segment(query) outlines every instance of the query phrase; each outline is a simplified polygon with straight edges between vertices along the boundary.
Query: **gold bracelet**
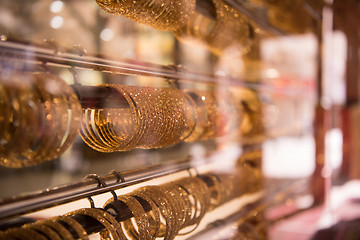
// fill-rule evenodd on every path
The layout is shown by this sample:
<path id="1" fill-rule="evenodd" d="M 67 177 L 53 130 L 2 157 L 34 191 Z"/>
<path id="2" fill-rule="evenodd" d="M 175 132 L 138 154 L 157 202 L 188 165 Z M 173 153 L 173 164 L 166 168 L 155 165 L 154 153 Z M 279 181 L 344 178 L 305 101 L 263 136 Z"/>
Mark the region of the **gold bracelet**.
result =
<path id="1" fill-rule="evenodd" d="M 210 192 L 208 188 L 204 182 L 198 178 L 196 177 L 191 177 L 187 178 L 181 179 L 177 181 L 177 184 L 185 189 L 194 199 L 194 207 L 196 210 L 195 214 L 193 218 L 189 223 L 190 225 L 197 224 L 199 223 L 205 214 L 208 210 L 210 205 Z M 201 209 L 197 209 L 197 204 L 199 204 Z"/>
<path id="2" fill-rule="evenodd" d="M 76 234 L 77 234 L 79 239 L 84 240 L 89 240 L 88 235 L 86 231 L 83 226 L 74 219 L 69 215 L 67 214 L 68 215 L 54 217 L 55 222 L 56 221 L 59 221 L 64 223 L 70 227 L 75 230 Z"/>
<path id="3" fill-rule="evenodd" d="M 114 1 L 96 0 L 97 4 L 105 11 L 111 14 L 118 15 L 122 15 L 127 18 L 136 22 L 148 25 L 158 30 L 169 31 L 175 31 L 185 26 L 189 18 L 195 10 L 195 0 L 187 1 L 176 1 L 164 2 L 157 0 L 140 0 L 135 3 L 129 0 L 125 0 L 120 2 Z"/>
<path id="4" fill-rule="evenodd" d="M 51 134 L 45 134 L 41 140 L 41 142 L 37 149 L 32 155 L 32 159 L 39 161 L 51 160 L 57 157 L 65 151 L 72 143 L 77 134 L 81 106 L 76 95 L 70 86 L 60 78 L 58 76 L 46 73 L 39 72 L 32 74 L 33 80 L 33 91 L 39 93 L 39 97 L 44 100 L 44 116 L 46 119 L 44 128 L 46 132 L 51 132 Z M 62 91 L 52 92 L 44 86 L 50 82 L 62 89 Z M 71 120 L 69 121 L 68 115 L 69 109 L 71 112 Z M 32 113 L 30 117 L 34 117 Z"/>
<path id="5" fill-rule="evenodd" d="M 102 212 L 104 218 L 108 221 L 109 221 L 112 226 L 115 230 L 120 240 L 125 240 L 127 239 L 120 224 L 115 218 L 115 217 L 111 215 L 111 214 L 107 212 L 102 209 L 99 210 Z M 105 230 L 104 230 L 100 232 L 100 235 L 102 239 L 107 239 L 106 236 L 108 236 L 109 232 Z"/>
<path id="6" fill-rule="evenodd" d="M 146 214 L 142 206 L 134 197 L 128 195 L 124 195 L 122 196 L 118 196 L 118 201 L 121 201 L 126 204 L 134 216 L 134 218 L 138 227 L 139 237 L 141 239 L 150 239 L 149 224 L 149 222 Z"/>
<path id="7" fill-rule="evenodd" d="M 93 208 L 82 208 L 84 209 L 79 209 L 74 211 L 69 214 L 73 215 L 77 214 L 90 216 L 102 224 L 106 229 L 111 235 L 113 239 L 117 240 L 121 239 L 118 235 L 117 231 L 116 231 L 114 227 L 119 228 L 118 224 L 119 224 L 111 215 L 99 209 Z"/>
<path id="8" fill-rule="evenodd" d="M 181 191 L 177 188 L 178 186 L 172 183 L 166 183 L 168 184 L 163 184 L 162 187 L 167 191 L 174 201 L 174 202 L 178 207 L 176 211 L 178 214 L 179 215 L 175 218 L 178 220 L 179 224 L 179 230 L 182 229 L 185 224 L 185 221 L 187 217 L 188 213 L 187 214 L 188 208 L 189 206 L 185 203 L 187 203 L 183 196 Z"/>
<path id="9" fill-rule="evenodd" d="M 131 219 L 123 221 L 122 224 L 127 235 L 129 237 L 132 239 L 139 239 L 140 235 L 143 236 L 145 235 L 145 239 L 150 239 L 149 235 L 150 231 L 148 230 L 149 226 L 149 219 L 143 220 L 148 217 L 143 208 L 137 200 L 130 196 L 124 195 L 126 196 L 117 196 L 116 201 L 113 197 L 107 200 L 104 205 L 103 208 L 108 210 L 112 209 L 116 211 L 116 214 L 120 214 L 124 209 L 119 205 L 121 200 L 129 209 L 132 213 L 137 223 L 138 228 L 135 228 L 131 220 Z M 135 230 L 139 228 L 139 231 Z"/>
<path id="10" fill-rule="evenodd" d="M 143 194 L 144 194 L 151 198 L 158 207 L 162 216 L 164 217 L 166 227 L 164 233 L 160 232 L 158 236 L 160 237 L 164 237 L 164 239 L 173 239 L 177 233 L 175 227 L 176 221 L 174 213 L 170 207 L 169 201 L 165 198 L 164 199 L 164 194 L 159 194 L 158 187 L 159 186 L 146 186 L 138 190 L 139 191 Z"/>
<path id="11" fill-rule="evenodd" d="M 151 210 L 148 214 L 147 212 L 149 224 L 150 226 L 150 230 L 149 228 L 151 239 L 155 239 L 158 235 L 159 232 L 161 228 L 160 211 L 158 207 L 155 203 L 149 196 L 145 194 L 140 191 L 134 190 L 136 191 L 131 192 L 130 195 L 138 197 L 146 201 L 151 207 Z"/>
<path id="12" fill-rule="evenodd" d="M 15 228 L 7 230 L 4 233 L 4 239 L 32 239 L 43 240 L 47 240 L 47 238 L 45 236 L 38 232 L 32 229 L 28 229 L 20 227 L 21 228 Z"/>
<path id="13" fill-rule="evenodd" d="M 98 151 L 103 152 L 111 152 L 112 150 L 104 143 L 100 140 L 97 134 L 94 130 L 92 126 L 92 113 L 94 110 L 87 109 L 83 109 L 82 119 L 81 124 L 81 128 L 80 135 L 85 143 L 89 146 Z"/>
<path id="14" fill-rule="evenodd" d="M 101 132 L 99 132 L 99 124 L 101 128 L 108 124 L 110 124 L 109 123 L 103 120 L 99 120 L 93 119 L 100 113 L 98 112 L 103 110 L 101 109 L 84 109 L 83 112 L 81 128 L 80 134 L 85 143 L 86 143 L 91 147 L 96 150 L 102 152 L 111 152 L 116 151 L 117 147 L 117 145 L 115 145 L 103 139 L 102 138 Z"/>
<path id="15" fill-rule="evenodd" d="M 106 110 L 104 109 L 95 109 L 97 110 L 92 110 L 92 114 L 91 116 L 92 122 L 93 131 L 95 131 L 97 139 L 101 144 L 105 146 L 105 148 L 109 150 L 109 151 L 113 151 L 117 149 L 117 144 L 113 141 L 110 135 L 106 130 L 109 123 L 109 122 L 104 120 L 101 116 L 102 112 Z M 93 124 L 94 121 L 95 124 Z"/>
<path id="16" fill-rule="evenodd" d="M 49 219 L 42 222 L 42 224 L 43 224 L 50 227 L 56 231 L 60 236 L 63 239 L 69 240 L 73 240 L 74 238 L 71 234 L 68 229 L 67 229 L 60 223 L 55 220 L 51 219 Z"/>
<path id="17" fill-rule="evenodd" d="M 31 229 L 36 231 L 39 232 L 47 237 L 47 238 L 57 240 L 61 240 L 60 236 L 51 228 L 45 225 L 44 225 L 42 221 L 38 221 L 34 223 L 31 223 L 23 225 L 23 228 L 27 229 Z"/>
<path id="18" fill-rule="evenodd" d="M 183 200 L 184 204 L 184 209 L 181 209 L 184 211 L 185 217 L 184 221 L 181 227 L 182 228 L 183 228 L 189 225 L 189 221 L 191 221 L 193 214 L 192 210 L 193 212 L 192 204 L 191 202 L 189 193 L 186 190 L 175 183 L 170 183 L 172 184 L 174 188 L 176 188 L 179 193 L 179 197 Z M 195 215 L 195 212 L 194 213 Z"/>

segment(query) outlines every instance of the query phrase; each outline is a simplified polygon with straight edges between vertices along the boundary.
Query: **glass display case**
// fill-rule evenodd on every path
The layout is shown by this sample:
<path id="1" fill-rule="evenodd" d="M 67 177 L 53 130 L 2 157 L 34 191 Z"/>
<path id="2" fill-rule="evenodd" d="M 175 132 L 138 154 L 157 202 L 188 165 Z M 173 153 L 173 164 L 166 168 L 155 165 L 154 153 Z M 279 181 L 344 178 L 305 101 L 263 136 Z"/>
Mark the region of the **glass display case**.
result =
<path id="1" fill-rule="evenodd" d="M 322 239 L 330 231 L 337 232 L 340 240 L 358 236 L 359 198 L 357 144 L 357 83 L 359 56 L 348 55 L 354 49 L 359 49 L 356 21 L 359 3 L 354 0 L 327 2 L 307 0 L 286 1 L 274 0 L 187 0 L 175 1 L 153 0 L 120 1 L 112 0 L 33 0 L 29 1 L 5 0 L 0 6 L 0 239 Z"/>

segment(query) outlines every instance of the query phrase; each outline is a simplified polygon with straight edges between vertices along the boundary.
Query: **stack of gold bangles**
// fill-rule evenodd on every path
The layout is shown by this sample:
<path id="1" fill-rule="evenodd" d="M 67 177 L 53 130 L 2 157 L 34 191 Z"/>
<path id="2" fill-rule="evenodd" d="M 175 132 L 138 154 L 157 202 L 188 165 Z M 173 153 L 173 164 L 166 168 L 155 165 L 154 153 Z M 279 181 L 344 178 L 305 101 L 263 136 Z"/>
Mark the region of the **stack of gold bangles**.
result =
<path id="1" fill-rule="evenodd" d="M 174 31 L 185 25 L 190 15 L 194 12 L 195 8 L 195 0 L 187 0 L 167 1 L 166 3 L 162 0 L 124 0 L 120 1 L 114 0 L 96 0 L 99 6 L 104 10 L 109 13 L 117 15 L 122 15 L 134 21 L 141 23 L 146 24 L 157 29 L 167 31 Z"/>
<path id="2" fill-rule="evenodd" d="M 120 1 L 114 0 L 96 0 L 97 4 L 105 11 L 111 14 L 117 15 L 121 15 L 133 21 L 144 24 L 159 30 L 173 32 L 179 39 L 194 38 L 201 40 L 209 46 L 213 53 L 220 54 L 227 47 L 233 44 L 240 44 L 246 48 L 250 41 L 250 22 L 236 10 L 230 6 L 226 4 L 221 0 L 214 0 L 208 1 L 207 5 L 214 6 L 214 12 L 208 9 L 210 13 L 205 15 L 197 11 L 198 4 L 202 9 L 200 1 L 190 0 L 179 0 L 175 1 L 155 0 L 124 0 Z"/>
<path id="3" fill-rule="evenodd" d="M 127 103 L 127 107 L 116 108 L 104 106 L 100 108 L 84 108 L 80 134 L 82 138 L 89 146 L 98 151 L 104 152 L 127 151 L 137 148 L 148 149 L 160 148 L 178 143 L 182 141 L 189 142 L 214 139 L 221 137 L 231 137 L 233 138 L 242 136 L 243 129 L 249 132 L 249 127 L 244 127 L 240 121 L 247 114 L 241 106 L 242 99 L 233 95 L 229 91 L 225 99 L 217 97 L 215 91 L 205 90 L 193 90 L 187 89 L 183 90 L 170 88 L 159 88 L 132 86 L 113 85 L 104 85 L 118 92 L 123 96 Z"/>
<path id="4" fill-rule="evenodd" d="M 78 134 L 78 130 L 80 126 L 81 107 L 79 101 L 72 88 L 64 81 L 55 75 L 39 72 L 35 73 L 19 72 L 12 72 L 5 74 L 1 74 L 0 81 L 0 165 L 17 168 L 19 167 L 30 166 L 58 157 L 70 146 Z"/>
<path id="5" fill-rule="evenodd" d="M 182 235 L 187 234 L 195 230 L 206 213 L 216 207 L 237 196 L 239 193 L 236 189 L 236 179 L 234 175 L 220 174 L 206 174 L 195 177 L 190 177 L 184 178 L 171 182 L 156 186 L 148 186 L 142 187 L 124 195 L 114 197 L 108 200 L 102 208 L 85 208 L 76 210 L 61 216 L 26 224 L 18 228 L 12 228 L 0 233 L 0 239 L 89 239 L 88 235 L 95 234 L 99 234 L 101 239 L 154 239 L 158 238 L 167 239 L 173 239 L 178 235 Z M 96 221 L 103 226 L 98 232 L 93 233 L 90 229 L 89 223 L 82 223 L 78 220 L 80 216 L 87 217 Z"/>
<path id="6" fill-rule="evenodd" d="M 241 107 L 244 99 L 228 92 L 226 97 L 217 97 L 216 92 L 209 90 L 162 88 L 116 85 L 102 85 L 121 95 L 127 104 L 116 106 L 112 104 L 94 108 L 82 108 L 77 96 L 69 85 L 57 76 L 46 73 L 11 72 L 11 74 L 3 74 L 0 80 L 0 165 L 8 167 L 21 167 L 30 166 L 59 157 L 74 141 L 80 128 L 80 134 L 84 142 L 94 149 L 103 152 L 128 151 L 136 148 L 149 149 L 160 148 L 176 144 L 183 141 L 190 142 L 214 139 L 220 137 L 232 138 L 237 141 L 239 137 L 253 134 L 255 127 L 254 123 L 259 122 L 258 109 Z M 252 105 L 256 102 L 251 99 Z"/>

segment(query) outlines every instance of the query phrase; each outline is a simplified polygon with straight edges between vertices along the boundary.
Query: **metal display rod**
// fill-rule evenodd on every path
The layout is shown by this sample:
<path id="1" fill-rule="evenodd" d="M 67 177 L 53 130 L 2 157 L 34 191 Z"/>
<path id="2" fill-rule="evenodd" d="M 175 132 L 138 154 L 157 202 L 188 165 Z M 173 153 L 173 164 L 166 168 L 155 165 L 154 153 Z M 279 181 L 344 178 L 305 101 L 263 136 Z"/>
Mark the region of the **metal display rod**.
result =
<path id="1" fill-rule="evenodd" d="M 228 76 L 214 75 L 189 71 L 180 65 L 160 65 L 131 60 L 126 59 L 120 60 L 113 60 L 105 57 L 99 54 L 87 54 L 86 50 L 77 48 L 69 49 L 60 49 L 59 46 L 45 42 L 42 46 L 31 43 L 6 40 L 8 41 L 0 41 L 0 64 L 7 66 L 7 60 L 24 62 L 22 66 L 26 68 L 32 64 L 62 67 L 73 69 L 84 69 L 111 73 L 115 74 L 145 76 L 162 78 L 166 80 L 192 83 L 213 84 L 220 84 L 229 86 L 246 88 L 261 92 L 279 94 L 283 95 L 303 97 L 303 90 L 296 87 L 286 86 L 280 87 L 270 83 L 258 82 L 248 82 L 243 79 L 234 79 Z"/>
<path id="2" fill-rule="evenodd" d="M 190 169 L 194 167 L 192 162 L 190 163 L 189 159 L 183 159 L 185 160 L 172 161 L 139 169 L 124 172 L 120 175 L 117 171 L 101 178 L 101 179 L 106 182 L 106 186 L 100 186 L 98 181 L 95 179 L 84 179 L 83 181 L 53 188 L 38 192 L 22 195 L 0 200 L 0 218 L 1 220 L 37 211 L 62 204 L 67 203 L 107 192 L 154 179 L 178 172 Z"/>
<path id="3" fill-rule="evenodd" d="M 171 79 L 185 79 L 200 82 L 215 82 L 214 76 L 185 70 L 179 65 L 160 65 L 125 59 L 120 61 L 111 59 L 99 54 L 90 54 L 84 49 L 75 47 L 68 49 L 61 48 L 52 42 L 45 42 L 41 45 L 37 45 L 32 43 L 9 40 L 5 41 L 0 41 L 0 56 L 5 57 L 18 59 L 19 61 L 43 63 L 83 69 L 88 69 L 92 70 L 117 74 L 136 75 L 157 77 Z"/>

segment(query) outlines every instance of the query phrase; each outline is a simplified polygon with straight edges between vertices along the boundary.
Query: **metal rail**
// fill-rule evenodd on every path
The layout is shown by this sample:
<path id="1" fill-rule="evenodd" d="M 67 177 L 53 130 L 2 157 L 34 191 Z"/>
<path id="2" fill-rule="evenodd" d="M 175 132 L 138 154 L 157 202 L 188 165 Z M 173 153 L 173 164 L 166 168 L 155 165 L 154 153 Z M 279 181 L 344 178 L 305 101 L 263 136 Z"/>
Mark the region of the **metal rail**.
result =
<path id="1" fill-rule="evenodd" d="M 277 94 L 295 97 L 304 97 L 303 93 L 312 89 L 304 89 L 298 86 L 277 86 L 270 83 L 258 82 L 249 82 L 244 80 L 228 78 L 228 76 L 214 75 L 190 71 L 181 66 L 175 65 L 160 65 L 131 60 L 126 59 L 120 60 L 114 60 L 98 54 L 96 55 L 87 54 L 85 50 L 73 49 L 61 49 L 56 45 L 36 45 L 32 43 L 25 42 L 5 41 L 0 41 L 0 64 L 2 59 L 13 59 L 24 62 L 27 64 L 33 64 L 54 66 L 77 69 L 83 69 L 107 72 L 114 74 L 130 75 L 156 77 L 166 79 L 182 82 L 210 84 L 220 84 L 228 86 L 248 88 L 260 92 Z"/>
<path id="2" fill-rule="evenodd" d="M 184 160 L 172 161 L 160 164 L 121 173 L 121 176 L 124 178 L 125 182 L 121 182 L 119 178 L 116 174 L 110 174 L 101 178 L 106 182 L 106 186 L 99 186 L 97 179 L 86 179 L 80 182 L 74 183 L 23 195 L 13 197 L 0 200 L 0 220 L 2 220 L 33 212 L 51 207 L 89 197 L 125 187 L 178 172 L 190 169 L 194 167 L 194 163 L 187 159 Z"/>

